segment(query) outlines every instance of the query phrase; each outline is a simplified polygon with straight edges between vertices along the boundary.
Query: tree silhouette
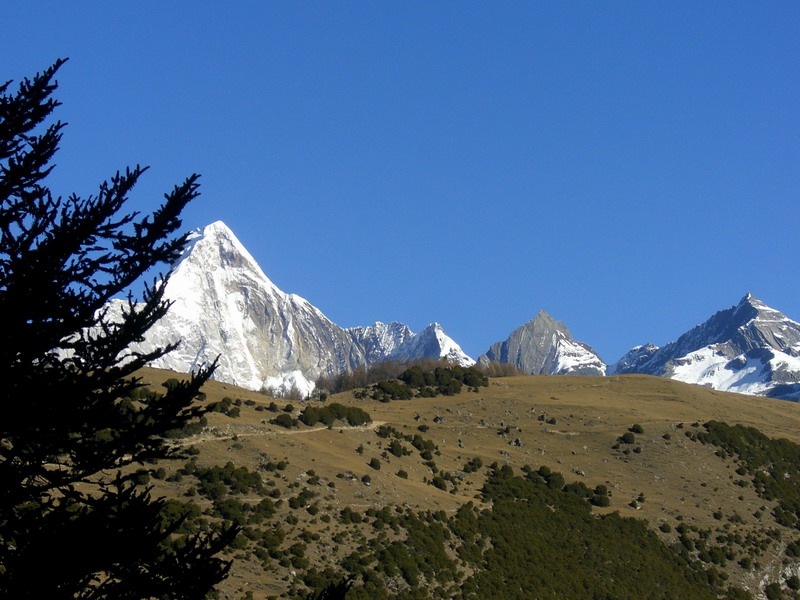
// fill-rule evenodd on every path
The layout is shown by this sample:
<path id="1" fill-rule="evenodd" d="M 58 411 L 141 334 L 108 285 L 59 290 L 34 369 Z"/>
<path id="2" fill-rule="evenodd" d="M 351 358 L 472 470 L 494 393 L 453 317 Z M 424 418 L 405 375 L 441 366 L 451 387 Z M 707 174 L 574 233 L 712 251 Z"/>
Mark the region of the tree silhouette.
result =
<path id="1" fill-rule="evenodd" d="M 106 307 L 109 300 L 122 293 L 155 266 L 178 259 L 187 237 L 175 234 L 183 207 L 198 194 L 198 175 L 192 175 L 166 195 L 163 204 L 149 216 L 121 212 L 131 190 L 146 169 L 136 166 L 102 183 L 96 196 L 56 198 L 45 184 L 65 124 L 43 124 L 60 103 L 51 97 L 57 85 L 53 77 L 65 61 L 59 60 L 42 73 L 21 82 L 13 94 L 7 81 L 0 89 L 0 393 L 0 598 L 201 598 L 225 576 L 230 565 L 215 556 L 237 534 L 233 529 L 209 536 L 175 536 L 179 524 L 162 517 L 163 499 L 153 499 L 148 488 L 137 487 L 128 465 L 177 456 L 162 435 L 198 418 L 205 410 L 194 402 L 215 365 L 210 365 L 156 397 L 132 394 L 141 384 L 132 374 L 144 365 L 174 349 L 174 344 L 145 354 L 128 350 L 169 308 L 163 297 L 166 277 L 146 287 L 138 304 L 130 294 L 120 317 L 112 321 Z"/>

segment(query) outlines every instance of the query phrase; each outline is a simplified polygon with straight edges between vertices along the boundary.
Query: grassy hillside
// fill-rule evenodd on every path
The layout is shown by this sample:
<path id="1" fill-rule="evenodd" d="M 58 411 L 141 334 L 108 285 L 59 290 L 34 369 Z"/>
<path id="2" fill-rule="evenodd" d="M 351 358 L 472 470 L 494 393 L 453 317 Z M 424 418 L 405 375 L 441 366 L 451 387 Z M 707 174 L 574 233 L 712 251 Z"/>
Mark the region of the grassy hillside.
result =
<path id="1" fill-rule="evenodd" d="M 794 488 L 779 482 L 793 481 L 800 464 L 791 444 L 766 448 L 772 438 L 800 442 L 800 406 L 785 402 L 723 393 L 644 375 L 604 377 L 525 376 L 490 379 L 489 385 L 450 396 L 379 402 L 356 391 L 286 408 L 286 402 L 217 382 L 206 385 L 207 402 L 218 404 L 205 425 L 174 440 L 192 453 L 187 460 L 147 465 L 156 494 L 171 498 L 174 512 L 193 511 L 184 528 L 214 527 L 224 519 L 240 522 L 244 528 L 231 554 L 235 566 L 219 592 L 232 598 L 304 597 L 347 574 L 355 578 L 349 598 L 399 597 L 520 598 L 655 598 L 794 597 L 791 566 L 800 564 L 800 532 L 796 528 Z M 307 407 L 323 408 L 334 403 L 366 410 L 372 421 L 337 419 L 308 426 L 298 419 Z M 712 421 L 755 428 L 765 439 L 717 428 L 708 432 L 703 424 Z M 141 376 L 156 389 L 175 373 L 147 370 Z"/>

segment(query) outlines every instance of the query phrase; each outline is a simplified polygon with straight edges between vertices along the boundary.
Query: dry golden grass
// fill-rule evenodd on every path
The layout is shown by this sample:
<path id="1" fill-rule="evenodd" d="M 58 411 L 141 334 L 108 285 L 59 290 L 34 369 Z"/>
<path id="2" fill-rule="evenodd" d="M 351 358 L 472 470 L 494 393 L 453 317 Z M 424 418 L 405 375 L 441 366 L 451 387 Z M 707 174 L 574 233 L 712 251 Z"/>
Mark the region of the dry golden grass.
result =
<path id="1" fill-rule="evenodd" d="M 180 442 L 199 448 L 199 465 L 222 465 L 229 461 L 254 469 L 267 460 L 288 460 L 287 470 L 264 474 L 265 481 L 274 480 L 287 499 L 305 486 L 310 468 L 320 477 L 319 496 L 320 516 L 313 518 L 304 511 L 282 506 L 279 519 L 291 513 L 302 519 L 289 537 L 304 529 L 321 534 L 321 540 L 308 550 L 312 564 L 333 565 L 359 541 L 353 537 L 343 546 L 330 542 L 330 537 L 341 529 L 334 516 L 346 505 L 363 512 L 366 508 L 398 505 L 421 509 L 451 511 L 478 495 L 486 470 L 466 475 L 456 494 L 443 491 L 423 482 L 433 476 L 417 452 L 400 458 L 385 454 L 386 441 L 374 434 L 376 426 L 387 423 L 403 433 L 416 434 L 421 424 L 430 427 L 422 436 L 436 442 L 442 455 L 433 458 L 443 471 L 460 471 L 468 459 L 480 456 L 485 466 L 496 461 L 516 467 L 545 465 L 562 473 L 567 481 L 582 481 L 591 487 L 605 483 L 611 491 L 611 506 L 601 510 L 645 518 L 655 527 L 664 522 L 676 526 L 678 518 L 702 528 L 718 526 L 712 512 L 741 516 L 745 528 L 775 527 L 766 514 L 758 520 L 753 514 L 768 503 L 756 496 L 752 488 L 736 486 L 733 461 L 715 456 L 714 448 L 690 441 L 684 433 L 711 419 L 756 427 L 769 436 L 800 442 L 800 405 L 783 401 L 724 393 L 641 374 L 605 377 L 555 376 L 520 376 L 490 380 L 490 387 L 453 396 L 384 403 L 356 399 L 348 392 L 328 400 L 365 408 L 374 421 L 366 427 L 304 427 L 288 430 L 266 423 L 275 414 L 255 409 L 274 401 L 282 408 L 287 402 L 218 382 L 209 382 L 204 390 L 210 403 L 226 397 L 242 399 L 241 416 L 235 419 L 216 413 L 209 416 L 209 426 L 203 433 Z M 236 560 L 232 574 L 220 589 L 236 598 L 249 589 L 257 599 L 287 591 L 292 581 L 287 569 L 263 570 L 252 561 Z M 645 432 L 636 436 L 641 452 L 625 454 L 611 447 L 636 422 Z M 141 373 L 144 381 L 155 385 L 177 374 L 149 369 Z M 174 497 L 184 493 L 187 485 L 158 482 L 157 493 Z M 753 589 L 756 575 L 734 571 L 733 577 Z M 374 457 L 381 459 L 381 470 L 375 471 L 366 464 Z M 646 500 L 635 509 L 628 504 L 642 493 Z M 359 478 L 368 473 L 372 477 L 368 487 Z M 395 475 L 401 468 L 409 474 L 406 480 Z M 328 524 L 319 519 L 324 513 L 334 517 Z M 764 570 L 779 568 L 777 564 L 766 564 Z"/>

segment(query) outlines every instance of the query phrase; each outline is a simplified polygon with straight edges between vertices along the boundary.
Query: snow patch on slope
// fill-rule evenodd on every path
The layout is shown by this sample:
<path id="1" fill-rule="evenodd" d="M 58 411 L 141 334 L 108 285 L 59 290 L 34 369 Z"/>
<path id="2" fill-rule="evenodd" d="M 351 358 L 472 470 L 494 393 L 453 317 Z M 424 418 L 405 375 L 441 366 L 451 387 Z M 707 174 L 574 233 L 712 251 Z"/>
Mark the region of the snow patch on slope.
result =
<path id="1" fill-rule="evenodd" d="M 604 375 L 606 366 L 593 351 L 589 350 L 579 342 L 566 337 L 562 333 L 558 332 L 554 337 L 558 336 L 558 340 L 553 340 L 556 347 L 556 359 L 553 371 L 553 374 L 566 374 L 582 372 L 588 370 L 596 370 L 598 375 Z"/>
<path id="2" fill-rule="evenodd" d="M 308 397 L 315 389 L 315 383 L 306 379 L 301 371 L 296 370 L 290 372 L 268 377 L 262 382 L 262 388 L 269 393 L 279 396 L 287 396 L 293 393 L 297 393 L 303 397 Z"/>
<path id="3" fill-rule="evenodd" d="M 753 395 L 766 395 L 775 386 L 776 380 L 781 378 L 781 373 L 787 374 L 800 373 L 800 358 L 777 351 L 755 352 L 751 351 L 730 359 L 710 345 L 673 363 L 672 378 L 681 381 L 711 387 L 715 389 Z M 789 380 L 781 383 L 796 383 L 790 375 Z"/>

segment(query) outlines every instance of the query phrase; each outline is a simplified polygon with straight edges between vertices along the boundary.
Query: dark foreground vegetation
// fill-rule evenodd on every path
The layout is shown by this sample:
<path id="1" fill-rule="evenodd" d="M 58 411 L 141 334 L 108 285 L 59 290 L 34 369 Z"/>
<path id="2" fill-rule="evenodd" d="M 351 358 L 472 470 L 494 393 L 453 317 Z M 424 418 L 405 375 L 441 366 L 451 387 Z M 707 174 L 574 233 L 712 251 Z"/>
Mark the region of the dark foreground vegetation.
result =
<path id="1" fill-rule="evenodd" d="M 122 468 L 178 455 L 165 439 L 198 421 L 205 411 L 196 401 L 214 366 L 201 369 L 191 378 L 153 396 L 135 395 L 140 383 L 132 375 L 145 364 L 175 349 L 171 345 L 143 355 L 125 350 L 165 314 L 168 306 L 163 299 L 165 280 L 146 288 L 138 305 L 130 298 L 118 320 L 112 323 L 105 306 L 156 267 L 176 260 L 188 238 L 177 234 L 182 209 L 198 194 L 198 175 L 191 176 L 165 196 L 164 203 L 151 215 L 123 211 L 129 194 L 146 169 L 136 166 L 103 182 L 95 196 L 61 198 L 46 186 L 65 124 L 43 125 L 59 103 L 51 97 L 56 87 L 55 74 L 65 61 L 59 62 L 11 92 L 9 83 L 0 84 L 0 312 L 4 321 L 0 331 L 0 402 L 4 410 L 0 425 L 0 598 L 201 598 L 226 575 L 229 565 L 215 556 L 231 542 L 237 530 L 227 527 L 185 536 L 166 516 L 166 504 L 141 485 L 142 474 Z"/>

